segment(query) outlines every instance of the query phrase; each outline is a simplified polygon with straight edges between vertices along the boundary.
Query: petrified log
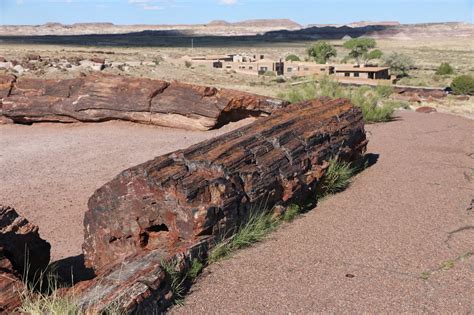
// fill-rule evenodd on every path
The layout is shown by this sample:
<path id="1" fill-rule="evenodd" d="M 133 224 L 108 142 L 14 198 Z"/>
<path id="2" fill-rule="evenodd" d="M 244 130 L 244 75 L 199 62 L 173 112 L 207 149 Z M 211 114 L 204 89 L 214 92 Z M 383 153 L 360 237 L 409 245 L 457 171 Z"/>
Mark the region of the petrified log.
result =
<path id="1" fill-rule="evenodd" d="M 163 126 L 189 129 L 204 130 L 212 129 L 228 121 L 239 119 L 245 116 L 268 114 L 288 104 L 281 100 L 225 89 L 219 89 L 167 81 L 102 74 L 63 80 L 45 80 L 0 76 L 0 114 L 18 123 L 48 122 L 97 122 L 117 119 Z"/>
<path id="2" fill-rule="evenodd" d="M 25 287 L 23 282 L 27 276 L 31 281 L 42 274 L 41 273 L 48 265 L 50 258 L 50 244 L 40 238 L 38 231 L 38 227 L 30 223 L 16 212 L 13 208 L 0 205 L 0 313 L 4 313 L 8 314 L 14 311 L 21 303 L 21 294 Z"/>
<path id="3" fill-rule="evenodd" d="M 69 293 L 73 295 L 78 306 L 89 314 L 103 314 L 112 309 L 124 314 L 160 314 L 173 304 L 173 299 L 180 297 L 174 295 L 179 292 L 172 292 L 171 281 L 162 266 L 162 262 L 168 260 L 174 261 L 175 272 L 183 275 L 187 273 L 194 259 L 202 261 L 207 250 L 207 242 L 201 242 L 185 251 L 175 255 L 170 259 L 168 253 L 156 250 L 142 253 L 129 257 L 121 263 L 103 270 L 95 279 L 77 284 Z"/>
<path id="4" fill-rule="evenodd" d="M 410 97 L 414 97 L 414 96 L 425 99 L 426 98 L 431 97 L 437 99 L 443 98 L 448 94 L 440 88 L 438 89 L 433 88 L 411 87 L 404 87 L 396 86 L 393 88 L 394 92 L 404 96 Z"/>
<path id="5" fill-rule="evenodd" d="M 319 179 L 323 176 L 328 160 L 336 156 L 345 160 L 354 160 L 365 150 L 366 142 L 363 118 L 360 109 L 352 106 L 347 99 L 333 100 L 315 100 L 292 105 L 254 123 L 221 136 L 152 160 L 124 171 L 115 178 L 96 191 L 90 199 L 84 221 L 85 229 L 85 240 L 83 246 L 86 265 L 97 270 L 121 261 L 126 257 L 152 250 L 161 250 L 171 254 L 183 251 L 203 238 L 228 233 L 244 222 L 252 211 L 264 211 L 275 206 L 305 199 L 310 195 L 314 195 Z"/>
<path id="6" fill-rule="evenodd" d="M 20 279 L 19 275 L 14 269 L 10 261 L 6 257 L 2 247 L 0 247 L 0 314 L 10 314 L 16 310 L 21 304 L 21 294 L 25 288 L 24 283 Z"/>

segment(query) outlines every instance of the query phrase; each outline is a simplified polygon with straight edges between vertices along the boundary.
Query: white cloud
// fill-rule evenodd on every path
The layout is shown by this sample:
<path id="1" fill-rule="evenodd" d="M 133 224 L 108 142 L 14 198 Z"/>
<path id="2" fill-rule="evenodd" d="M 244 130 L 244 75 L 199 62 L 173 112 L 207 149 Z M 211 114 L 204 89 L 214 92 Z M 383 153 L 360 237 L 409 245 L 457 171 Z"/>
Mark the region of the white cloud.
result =
<path id="1" fill-rule="evenodd" d="M 142 9 L 147 10 L 161 10 L 165 9 L 164 4 L 168 4 L 173 2 L 174 1 L 158 0 L 128 0 L 128 3 L 136 6 Z"/>
<path id="2" fill-rule="evenodd" d="M 219 3 L 223 5 L 236 5 L 238 2 L 238 0 L 219 0 Z"/>
<path id="3" fill-rule="evenodd" d="M 165 8 L 160 6 L 154 5 L 145 5 L 141 7 L 145 10 L 161 10 Z"/>
<path id="4" fill-rule="evenodd" d="M 16 0 L 16 4 L 19 5 L 23 4 L 24 2 L 24 0 Z"/>

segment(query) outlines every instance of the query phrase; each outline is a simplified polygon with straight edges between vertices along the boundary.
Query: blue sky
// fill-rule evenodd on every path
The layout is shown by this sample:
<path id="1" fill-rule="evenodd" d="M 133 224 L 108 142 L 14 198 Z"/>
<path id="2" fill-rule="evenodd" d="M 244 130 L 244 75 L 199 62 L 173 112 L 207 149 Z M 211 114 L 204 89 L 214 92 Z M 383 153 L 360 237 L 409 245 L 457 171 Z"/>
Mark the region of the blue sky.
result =
<path id="1" fill-rule="evenodd" d="M 214 20 L 238 21 L 248 19 L 271 18 L 288 18 L 302 24 L 321 23 L 345 23 L 364 20 L 378 21 L 387 20 L 395 20 L 405 23 L 455 21 L 474 23 L 474 0 L 0 0 L 0 24 L 42 24 L 48 22 L 57 22 L 68 24 L 79 22 L 111 22 L 117 24 L 153 24 L 204 23 Z"/>

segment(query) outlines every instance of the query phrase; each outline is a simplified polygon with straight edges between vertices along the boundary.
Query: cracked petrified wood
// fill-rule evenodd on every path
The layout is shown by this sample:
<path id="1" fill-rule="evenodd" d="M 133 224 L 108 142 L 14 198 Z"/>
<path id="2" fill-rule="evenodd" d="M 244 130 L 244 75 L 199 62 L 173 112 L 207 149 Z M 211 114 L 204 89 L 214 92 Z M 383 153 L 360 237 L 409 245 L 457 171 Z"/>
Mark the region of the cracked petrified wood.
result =
<path id="1" fill-rule="evenodd" d="M 180 298 L 179 292 L 173 292 L 171 285 L 171 280 L 162 266 L 162 262 L 166 260 L 173 261 L 174 272 L 185 274 L 190 268 L 194 260 L 202 261 L 207 250 L 207 243 L 203 241 L 182 252 L 175 254 L 170 258 L 169 253 L 158 250 L 140 253 L 127 258 L 122 263 L 106 268 L 93 280 L 79 283 L 68 292 L 73 295 L 78 306 L 89 314 L 108 314 L 107 310 L 116 310 L 120 314 L 160 314 L 172 305 L 174 299 Z"/>
<path id="2" fill-rule="evenodd" d="M 19 274 L 14 269 L 9 259 L 6 257 L 2 247 L 0 247 L 0 314 L 9 314 L 13 312 L 17 308 L 21 305 L 21 294 L 25 288 L 24 284 L 21 280 Z"/>
<path id="3" fill-rule="evenodd" d="M 21 304 L 21 294 L 24 287 L 23 283 L 21 279 L 26 280 L 25 277 L 31 280 L 37 279 L 42 273 L 48 265 L 50 258 L 50 244 L 39 237 L 38 227 L 30 223 L 23 217 L 18 214 L 13 208 L 0 205 L 0 313 L 10 313 Z"/>
<path id="4" fill-rule="evenodd" d="M 213 139 L 194 145 L 187 149 L 165 155 L 126 170 L 96 191 L 90 199 L 84 221 L 85 237 L 83 248 L 87 265 L 99 271 L 103 266 L 116 263 L 128 256 L 157 249 L 173 253 L 182 251 L 202 238 L 229 232 L 246 220 L 251 211 L 263 211 L 277 205 L 284 205 L 314 195 L 318 180 L 323 176 L 328 160 L 336 156 L 346 160 L 354 160 L 366 149 L 366 139 L 362 114 L 360 109 L 351 105 L 347 99 L 333 100 L 315 100 L 292 105 L 254 123 Z"/>
<path id="5" fill-rule="evenodd" d="M 49 122 L 94 122 L 112 120 L 124 120 L 187 129 L 208 130 L 229 122 L 251 116 L 267 115 L 288 104 L 280 100 L 227 89 L 223 89 L 150 79 L 101 74 L 62 80 L 18 78 L 11 76 L 0 76 L 0 115 L 18 123 Z"/>

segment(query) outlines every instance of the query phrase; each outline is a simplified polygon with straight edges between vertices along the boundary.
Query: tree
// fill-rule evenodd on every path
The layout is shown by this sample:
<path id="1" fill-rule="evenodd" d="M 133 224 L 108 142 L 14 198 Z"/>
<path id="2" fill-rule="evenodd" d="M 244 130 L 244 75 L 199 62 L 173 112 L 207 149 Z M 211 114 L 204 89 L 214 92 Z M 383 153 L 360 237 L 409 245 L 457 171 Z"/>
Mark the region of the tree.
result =
<path id="1" fill-rule="evenodd" d="M 369 38 L 355 38 L 347 41 L 343 44 L 343 47 L 350 50 L 349 57 L 354 58 L 359 66 L 362 60 L 364 64 L 370 60 L 377 59 L 381 58 L 383 54 L 380 50 L 374 49 L 376 46 L 376 40 Z"/>
<path id="2" fill-rule="evenodd" d="M 288 61 L 300 61 L 300 59 L 297 55 L 293 54 L 291 54 L 287 56 L 285 60 Z"/>
<path id="3" fill-rule="evenodd" d="M 454 69 L 452 67 L 449 63 L 441 63 L 441 64 L 438 68 L 436 72 L 437 75 L 447 75 L 452 74 L 454 73 Z"/>
<path id="4" fill-rule="evenodd" d="M 325 64 L 331 57 L 335 57 L 337 55 L 337 51 L 336 50 L 332 45 L 325 41 L 316 41 L 312 46 L 307 49 L 308 56 L 318 63 Z"/>
<path id="5" fill-rule="evenodd" d="M 408 75 L 408 71 L 414 66 L 414 64 L 411 58 L 406 55 L 400 53 L 394 52 L 392 53 L 386 57 L 384 59 L 385 64 L 390 67 L 391 73 L 396 75 L 399 77 L 403 77 Z"/>
<path id="6" fill-rule="evenodd" d="M 452 89 L 455 94 L 474 95 L 474 77 L 469 75 L 462 75 L 455 78 L 454 78 L 451 84 Z"/>

